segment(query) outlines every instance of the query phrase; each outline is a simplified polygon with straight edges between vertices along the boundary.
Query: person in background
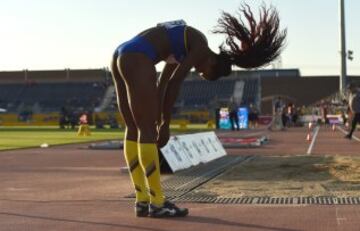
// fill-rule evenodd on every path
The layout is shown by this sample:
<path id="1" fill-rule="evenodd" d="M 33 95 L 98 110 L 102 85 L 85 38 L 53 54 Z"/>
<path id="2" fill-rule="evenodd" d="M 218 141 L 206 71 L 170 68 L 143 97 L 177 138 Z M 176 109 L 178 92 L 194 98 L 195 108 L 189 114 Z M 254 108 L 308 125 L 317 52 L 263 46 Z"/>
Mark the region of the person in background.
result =
<path id="1" fill-rule="evenodd" d="M 216 129 L 219 129 L 220 128 L 219 124 L 220 116 L 220 108 L 218 107 L 216 107 L 214 111 L 215 111 L 215 121 Z"/>
<path id="2" fill-rule="evenodd" d="M 94 118 L 95 126 L 97 129 L 103 129 L 104 127 L 104 120 L 97 114 L 95 114 L 95 120 Z"/>
<path id="3" fill-rule="evenodd" d="M 294 107 L 292 119 L 292 124 L 295 126 L 299 126 L 299 123 L 298 122 L 300 110 L 299 107 Z"/>
<path id="4" fill-rule="evenodd" d="M 281 116 L 282 126 L 282 130 L 283 130 L 287 127 L 289 126 L 289 117 L 288 112 L 286 107 L 283 107 L 282 109 Z"/>
<path id="5" fill-rule="evenodd" d="M 283 101 L 281 97 L 277 97 L 273 99 L 273 120 L 272 118 L 271 126 L 269 126 L 269 130 L 284 130 L 284 124 L 286 124 L 286 110 L 285 112 L 284 107 L 285 109 Z"/>
<path id="6" fill-rule="evenodd" d="M 79 118 L 79 127 L 77 135 L 80 136 L 90 136 L 91 134 L 89 126 L 88 114 L 89 113 L 85 112 L 84 113 L 83 112 Z"/>
<path id="7" fill-rule="evenodd" d="M 295 108 L 294 104 L 291 101 L 289 104 L 288 102 L 287 109 L 287 127 L 289 127 L 294 126 L 293 121 L 294 110 Z"/>
<path id="8" fill-rule="evenodd" d="M 61 107 L 59 115 L 59 126 L 61 129 L 65 129 L 65 126 L 68 125 L 69 122 L 67 109 L 63 106 L 64 107 Z"/>
<path id="9" fill-rule="evenodd" d="M 250 104 L 249 111 L 248 119 L 249 121 L 249 128 L 253 128 L 254 129 L 258 127 L 258 111 L 256 107 L 252 104 Z"/>
<path id="10" fill-rule="evenodd" d="M 328 112 L 329 110 L 327 102 L 323 101 L 322 101 L 320 106 L 322 121 L 324 124 L 326 128 L 330 123 L 328 117 Z"/>
<path id="11" fill-rule="evenodd" d="M 229 111 L 229 117 L 231 125 L 231 130 L 239 130 L 240 128 L 239 124 L 238 111 L 237 103 L 235 101 L 233 97 L 232 96 L 228 105 Z"/>
<path id="12" fill-rule="evenodd" d="M 358 87 L 354 84 L 350 84 L 349 89 L 350 93 L 349 98 L 349 106 L 352 116 L 351 128 L 347 135 L 346 134 L 345 138 L 350 139 L 352 139 L 353 132 L 354 132 L 358 123 L 360 123 L 360 92 Z"/>

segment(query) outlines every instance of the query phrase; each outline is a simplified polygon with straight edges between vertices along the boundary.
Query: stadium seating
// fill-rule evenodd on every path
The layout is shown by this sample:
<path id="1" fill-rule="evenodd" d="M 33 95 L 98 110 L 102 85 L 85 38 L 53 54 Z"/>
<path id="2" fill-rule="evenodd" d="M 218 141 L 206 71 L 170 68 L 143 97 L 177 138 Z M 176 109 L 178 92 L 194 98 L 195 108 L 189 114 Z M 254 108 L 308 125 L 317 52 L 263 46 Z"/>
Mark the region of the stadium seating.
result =
<path id="1" fill-rule="evenodd" d="M 102 83 L 93 82 L 87 83 L 47 83 L 25 84 L 8 84 L 0 85 L 0 106 L 7 108 L 9 112 L 15 112 L 26 106 L 31 107 L 38 104 L 42 112 L 51 112 L 58 111 L 61 107 L 66 105 L 74 107 L 90 107 L 94 108 L 99 105 L 102 100 L 107 89 Z M 232 96 L 234 92 L 234 87 L 236 80 L 226 80 L 214 82 L 210 82 L 201 80 L 184 81 L 178 98 L 176 104 L 186 108 L 195 108 L 207 106 L 212 100 L 224 101 L 228 101 Z M 242 104 L 254 103 L 257 98 L 257 80 L 245 80 Z M 116 98 L 114 94 L 110 105 L 116 103 Z M 107 110 L 117 110 L 117 107 L 108 107 Z"/>
<path id="2" fill-rule="evenodd" d="M 220 100 L 228 100 L 232 96 L 234 89 L 235 80 L 227 80 L 214 82 L 210 82 L 201 80 L 194 81 L 184 81 L 177 101 L 178 106 L 179 104 L 185 107 L 200 107 L 207 106 L 211 101 L 215 99 Z"/>
<path id="3" fill-rule="evenodd" d="M 259 100 L 258 97 L 258 79 L 254 79 L 247 79 L 245 82 L 244 89 L 244 93 L 243 95 L 241 104 L 244 106 L 247 106 L 251 104 L 256 104 L 257 100 Z"/>
<path id="4" fill-rule="evenodd" d="M 118 110 L 115 93 L 112 81 L 109 76 L 112 76 L 105 70 L 72 70 L 67 69 L 55 71 L 45 71 L 3 72 L 0 84 L 0 108 L 6 108 L 9 113 L 21 113 L 25 111 L 33 113 L 43 113 L 58 112 L 64 106 L 71 110 L 83 110 L 99 112 L 117 112 Z M 256 103 L 259 97 L 259 81 L 253 76 L 244 77 L 240 74 L 236 72 L 231 76 L 217 81 L 206 81 L 202 80 L 194 73 L 190 73 L 188 77 L 183 83 L 175 105 L 174 113 L 203 111 L 212 112 L 216 107 L 227 106 L 231 98 L 236 98 L 237 102 L 245 106 Z M 203 120 L 203 116 L 199 116 Z"/>
<path id="5" fill-rule="evenodd" d="M 105 92 L 106 88 L 102 83 L 94 82 L 89 83 L 45 83 L 23 84 L 6 84 L 0 85 L 0 103 L 1 107 L 7 108 L 8 112 L 17 112 L 21 111 L 23 107 L 30 108 L 37 104 L 40 108 L 41 112 L 58 112 L 62 106 L 68 106 L 76 108 L 81 107 L 86 109 L 93 108 L 100 102 Z"/>

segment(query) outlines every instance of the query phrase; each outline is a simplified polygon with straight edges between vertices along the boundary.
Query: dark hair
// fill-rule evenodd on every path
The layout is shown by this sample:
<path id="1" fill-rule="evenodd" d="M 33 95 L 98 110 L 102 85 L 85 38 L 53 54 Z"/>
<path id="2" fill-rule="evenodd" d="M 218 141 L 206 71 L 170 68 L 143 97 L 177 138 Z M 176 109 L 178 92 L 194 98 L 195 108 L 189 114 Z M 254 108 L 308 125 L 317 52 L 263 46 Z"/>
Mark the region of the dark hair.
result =
<path id="1" fill-rule="evenodd" d="M 219 18 L 217 27 L 213 31 L 213 33 L 227 34 L 225 42 L 229 49 L 225 48 L 224 44 L 220 46 L 220 53 L 227 55 L 231 62 L 237 66 L 244 68 L 253 68 L 266 65 L 278 57 L 282 50 L 286 36 L 287 30 L 285 29 L 281 31 L 279 29 L 279 22 L 280 22 L 277 10 L 271 6 L 268 9 L 264 4 L 260 9 L 260 18 L 259 22 L 256 21 L 250 8 L 247 4 L 245 4 L 240 6 L 238 15 L 239 19 L 223 11 L 221 18 Z M 241 16 L 241 12 L 247 21 L 249 26 L 245 26 Z"/>
<path id="2" fill-rule="evenodd" d="M 221 77 L 227 76 L 231 74 L 231 70 L 232 62 L 230 58 L 230 56 L 223 52 L 220 52 L 220 54 L 217 54 L 216 57 L 216 63 L 214 69 L 214 74 L 215 72 L 214 79 L 212 80 L 216 80 L 220 78 Z"/>

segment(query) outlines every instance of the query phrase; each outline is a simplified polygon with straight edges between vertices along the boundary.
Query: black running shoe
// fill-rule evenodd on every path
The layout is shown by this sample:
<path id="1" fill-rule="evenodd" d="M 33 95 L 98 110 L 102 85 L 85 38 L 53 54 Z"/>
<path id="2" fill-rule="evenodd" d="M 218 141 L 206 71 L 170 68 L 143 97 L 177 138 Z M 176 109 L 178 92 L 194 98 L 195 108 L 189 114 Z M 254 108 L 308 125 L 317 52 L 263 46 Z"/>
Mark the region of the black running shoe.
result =
<path id="1" fill-rule="evenodd" d="M 147 202 L 137 202 L 135 205 L 135 213 L 137 217 L 147 217 L 149 214 L 149 203 Z"/>
<path id="2" fill-rule="evenodd" d="M 352 136 L 348 134 L 343 138 L 350 139 L 351 141 L 352 137 Z"/>
<path id="3" fill-rule="evenodd" d="M 165 201 L 162 207 L 160 207 L 150 204 L 150 206 L 149 213 L 150 217 L 158 218 L 173 217 L 184 217 L 188 215 L 188 213 L 189 213 L 187 208 L 180 208 L 178 207 L 174 204 L 168 201 Z"/>

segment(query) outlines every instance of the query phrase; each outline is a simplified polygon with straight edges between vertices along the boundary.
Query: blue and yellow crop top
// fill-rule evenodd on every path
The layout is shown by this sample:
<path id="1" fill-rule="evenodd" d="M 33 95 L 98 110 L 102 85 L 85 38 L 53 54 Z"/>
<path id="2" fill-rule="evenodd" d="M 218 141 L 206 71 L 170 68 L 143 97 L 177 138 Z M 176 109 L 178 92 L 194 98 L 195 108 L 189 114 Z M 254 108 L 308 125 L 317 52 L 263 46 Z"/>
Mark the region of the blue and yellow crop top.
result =
<path id="1" fill-rule="evenodd" d="M 160 23 L 156 26 L 161 27 L 165 27 L 166 31 L 169 38 L 171 49 L 171 54 L 165 61 L 168 63 L 181 63 L 184 59 L 187 53 L 186 23 L 182 20 L 175 21 L 168 22 Z M 134 52 L 138 53 L 142 53 L 149 57 L 154 63 L 158 57 L 158 55 L 153 45 L 149 42 L 142 36 L 135 36 L 134 38 L 128 41 L 123 43 L 116 48 L 115 52 L 115 56 L 120 56 L 121 54 Z"/>
<path id="2" fill-rule="evenodd" d="M 171 47 L 171 55 L 165 60 L 169 63 L 177 63 L 175 62 L 181 63 L 184 59 L 186 56 L 188 48 L 187 47 L 187 39 L 186 28 L 186 24 L 184 20 L 175 20 L 177 21 L 172 21 L 168 22 L 160 23 L 156 26 L 160 26 L 165 28 L 167 32 L 169 39 Z"/>

